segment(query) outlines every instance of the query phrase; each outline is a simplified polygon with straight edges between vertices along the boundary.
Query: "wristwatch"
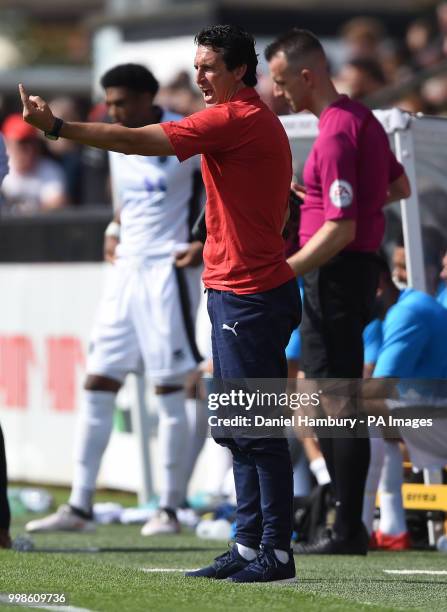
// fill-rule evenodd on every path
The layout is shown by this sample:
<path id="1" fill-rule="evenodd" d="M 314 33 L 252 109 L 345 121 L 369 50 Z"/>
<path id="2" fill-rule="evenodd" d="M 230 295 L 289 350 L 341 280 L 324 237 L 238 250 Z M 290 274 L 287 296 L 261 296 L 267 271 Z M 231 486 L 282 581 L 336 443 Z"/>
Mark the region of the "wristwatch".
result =
<path id="1" fill-rule="evenodd" d="M 50 131 L 45 131 L 44 133 L 45 137 L 51 140 L 56 140 L 59 138 L 59 134 L 63 124 L 64 123 L 62 119 L 56 117 L 52 128 Z"/>

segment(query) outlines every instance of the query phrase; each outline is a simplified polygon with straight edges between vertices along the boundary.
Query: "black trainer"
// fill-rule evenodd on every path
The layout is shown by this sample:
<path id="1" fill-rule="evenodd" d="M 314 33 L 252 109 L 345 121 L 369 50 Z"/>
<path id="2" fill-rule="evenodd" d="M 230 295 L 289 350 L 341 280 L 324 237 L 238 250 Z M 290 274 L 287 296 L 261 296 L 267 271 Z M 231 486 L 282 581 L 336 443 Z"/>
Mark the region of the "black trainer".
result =
<path id="1" fill-rule="evenodd" d="M 353 537 L 348 539 L 337 537 L 334 533 L 329 530 L 323 536 L 311 543 L 296 543 L 293 549 L 296 554 L 336 555 L 366 555 L 368 551 L 368 545 L 369 541 L 368 534 L 364 527 Z"/>
<path id="2" fill-rule="evenodd" d="M 185 577 L 202 577 L 216 579 L 225 579 L 246 567 L 250 562 L 245 559 L 239 554 L 236 543 L 230 550 L 215 558 L 214 562 L 209 566 L 193 571 L 185 572 Z"/>
<path id="3" fill-rule="evenodd" d="M 229 577 L 228 581 L 239 583 L 271 582 L 282 583 L 295 582 L 296 578 L 295 565 L 292 550 L 289 551 L 289 558 L 287 562 L 283 563 L 279 561 L 274 552 L 273 548 L 266 547 L 261 545 L 257 558 L 246 566 L 245 568 Z"/>

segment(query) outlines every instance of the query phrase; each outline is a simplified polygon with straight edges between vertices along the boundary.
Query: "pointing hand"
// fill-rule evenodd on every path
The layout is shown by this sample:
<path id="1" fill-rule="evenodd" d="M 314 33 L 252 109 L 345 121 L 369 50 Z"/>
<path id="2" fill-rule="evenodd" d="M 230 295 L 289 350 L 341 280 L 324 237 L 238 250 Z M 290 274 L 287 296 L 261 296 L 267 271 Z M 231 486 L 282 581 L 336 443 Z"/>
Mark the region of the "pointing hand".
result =
<path id="1" fill-rule="evenodd" d="M 43 131 L 51 131 L 54 125 L 55 118 L 46 102 L 38 96 L 28 96 L 22 84 L 19 84 L 19 91 L 23 106 L 23 118 L 26 122 Z"/>

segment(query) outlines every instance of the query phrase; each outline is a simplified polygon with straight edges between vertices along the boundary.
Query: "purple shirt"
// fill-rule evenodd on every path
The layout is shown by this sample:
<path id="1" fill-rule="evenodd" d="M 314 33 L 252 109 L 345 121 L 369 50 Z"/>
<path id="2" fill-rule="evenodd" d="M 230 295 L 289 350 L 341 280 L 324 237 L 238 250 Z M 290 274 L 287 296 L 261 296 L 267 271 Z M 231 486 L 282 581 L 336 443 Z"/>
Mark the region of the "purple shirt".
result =
<path id="1" fill-rule="evenodd" d="M 341 96 L 338 100 L 326 108 L 321 115 L 319 123 L 319 134 L 306 161 L 303 176 L 306 189 L 306 195 L 301 210 L 300 237 L 300 245 L 303 246 L 327 220 L 356 219 L 356 237 L 345 249 L 352 251 L 375 251 L 380 247 L 384 232 L 385 222 L 382 210 L 387 197 L 388 186 L 402 175 L 404 170 L 391 151 L 386 133 L 371 111 L 361 104 L 351 100 L 346 96 Z"/>

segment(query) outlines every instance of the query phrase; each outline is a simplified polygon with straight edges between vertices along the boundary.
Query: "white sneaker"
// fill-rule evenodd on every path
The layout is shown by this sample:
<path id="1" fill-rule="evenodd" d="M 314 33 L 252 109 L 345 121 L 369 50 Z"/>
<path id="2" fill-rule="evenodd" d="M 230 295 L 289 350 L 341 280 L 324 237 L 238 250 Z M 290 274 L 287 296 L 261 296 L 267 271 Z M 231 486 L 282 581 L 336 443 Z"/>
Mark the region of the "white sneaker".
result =
<path id="1" fill-rule="evenodd" d="M 29 532 L 57 532 L 61 531 L 78 532 L 93 532 L 96 528 L 93 520 L 86 519 L 74 513 L 69 504 L 61 505 L 56 512 L 44 518 L 31 521 L 26 524 L 26 530 Z"/>
<path id="2" fill-rule="evenodd" d="M 153 517 L 142 526 L 141 535 L 145 536 L 160 535 L 176 534 L 180 533 L 180 525 L 177 519 L 163 509 L 159 509 Z"/>
<path id="3" fill-rule="evenodd" d="M 191 528 L 195 528 L 199 522 L 200 519 L 196 512 L 191 508 L 179 508 L 177 511 L 177 517 L 180 525 Z"/>

